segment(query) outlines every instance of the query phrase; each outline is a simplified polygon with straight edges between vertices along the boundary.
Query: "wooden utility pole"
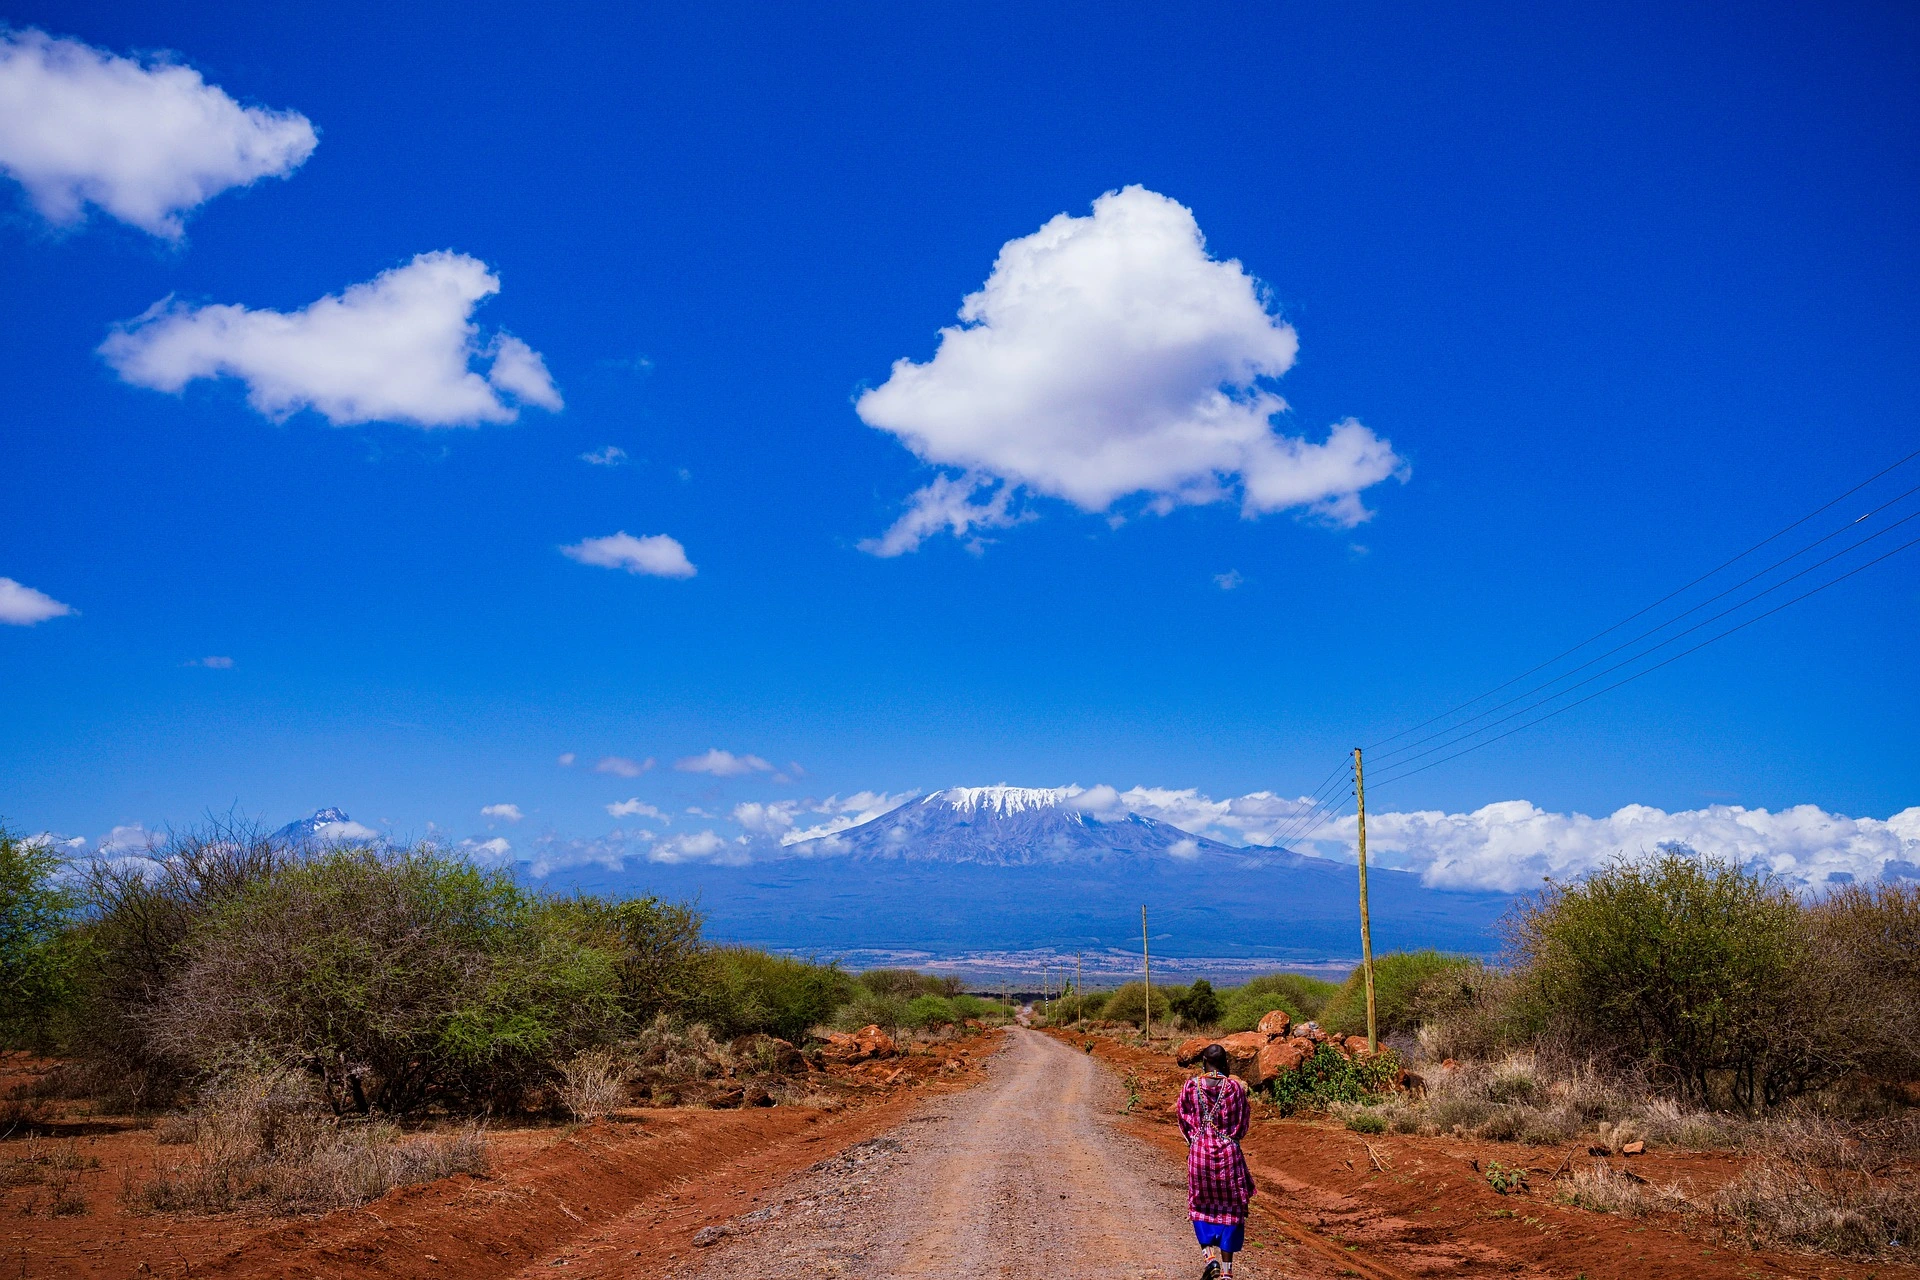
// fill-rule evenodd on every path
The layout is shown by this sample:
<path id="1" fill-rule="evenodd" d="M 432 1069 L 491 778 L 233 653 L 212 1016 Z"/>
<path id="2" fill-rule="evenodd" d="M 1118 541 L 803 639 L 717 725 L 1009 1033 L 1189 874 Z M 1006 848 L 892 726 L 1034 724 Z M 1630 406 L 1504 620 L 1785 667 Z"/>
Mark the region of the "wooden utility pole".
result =
<path id="1" fill-rule="evenodd" d="M 1074 986 L 1075 992 L 1076 1027 L 1081 1026 L 1084 1022 L 1084 992 L 1082 974 L 1082 953 L 1076 952 L 1076 977 Z"/>
<path id="2" fill-rule="evenodd" d="M 1367 876 L 1363 765 L 1361 748 L 1355 747 L 1353 754 L 1358 823 L 1357 836 L 1360 917 L 1367 1018 L 1367 1041 L 1370 1054 L 1378 1051 L 1373 955 L 1371 939 Z"/>
<path id="3" fill-rule="evenodd" d="M 1148 938 L 1147 907 L 1143 904 L 1142 909 L 1144 998 L 1143 1007 L 1143 1029 L 1147 1046 L 1151 1047 L 1151 994 L 1150 961 Z"/>

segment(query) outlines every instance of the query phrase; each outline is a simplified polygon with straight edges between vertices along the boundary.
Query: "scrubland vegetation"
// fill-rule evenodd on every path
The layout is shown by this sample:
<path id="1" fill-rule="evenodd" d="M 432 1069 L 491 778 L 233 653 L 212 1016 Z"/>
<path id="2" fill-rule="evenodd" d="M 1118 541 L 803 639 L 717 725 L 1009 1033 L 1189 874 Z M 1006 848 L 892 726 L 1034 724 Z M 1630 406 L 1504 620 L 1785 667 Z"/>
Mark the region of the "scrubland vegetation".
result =
<path id="1" fill-rule="evenodd" d="M 701 1098 L 807 1099 L 802 1048 L 814 1032 L 878 1023 L 895 1032 L 935 1034 L 1000 1012 L 950 981 L 894 969 L 853 976 L 833 966 L 703 940 L 700 914 L 684 903 L 543 895 L 437 847 L 292 850 L 247 831 L 223 828 L 177 837 L 151 857 L 66 868 L 54 853 L 0 832 L 0 1047 L 56 1053 L 64 1064 L 31 1090 L 0 1102 L 0 1134 L 32 1132 L 37 1111 L 54 1094 L 89 1098 L 102 1110 L 161 1115 L 159 1139 L 179 1154 L 123 1198 L 146 1209 L 316 1211 L 371 1199 L 392 1186 L 485 1168 L 482 1123 L 548 1116 L 592 1120 L 639 1099 L 665 1105 Z"/>
<path id="2" fill-rule="evenodd" d="M 1381 955 L 1375 963 L 1376 1024 L 1387 1052 L 1374 1063 L 1323 1049 L 1269 1087 L 1282 1111 L 1321 1110 L 1359 1132 L 1458 1136 L 1539 1146 L 1580 1144 L 1600 1157 L 1636 1147 L 1740 1151 L 1751 1158 L 1734 1183 L 1702 1192 L 1654 1183 L 1595 1161 L 1560 1168 L 1551 1192 L 1566 1203 L 1610 1213 L 1680 1212 L 1709 1224 L 1720 1237 L 1861 1258 L 1909 1251 L 1920 1230 L 1920 888 L 1847 886 L 1809 900 L 1745 868 L 1671 849 L 1520 900 L 1508 918 L 1500 963 L 1427 951 Z M 1258 978 L 1238 988 L 1154 987 L 1154 1022 L 1176 1034 L 1244 1032 L 1271 1008 L 1345 1036 L 1366 1032 L 1365 986 L 1358 970 L 1339 986 L 1289 974 Z M 1142 991 L 1137 982 L 1107 995 L 1059 1002 L 1057 1018 L 1141 1025 Z M 1407 1067 L 1409 1088 L 1386 1087 Z"/>

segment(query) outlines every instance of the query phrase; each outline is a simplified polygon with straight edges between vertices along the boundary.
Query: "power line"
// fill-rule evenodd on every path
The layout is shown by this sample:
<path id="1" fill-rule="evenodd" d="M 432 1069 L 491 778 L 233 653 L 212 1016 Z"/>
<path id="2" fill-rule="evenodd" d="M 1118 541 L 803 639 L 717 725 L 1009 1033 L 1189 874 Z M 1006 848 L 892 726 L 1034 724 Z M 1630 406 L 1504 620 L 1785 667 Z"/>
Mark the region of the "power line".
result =
<path id="1" fill-rule="evenodd" d="M 1387 768 L 1397 767 L 1434 753 L 1547 703 L 1646 656 L 1766 596 L 1920 517 L 1918 510 L 1740 601 L 1728 608 L 1600 672 L 1475 730 L 1466 727 L 1566 680 L 1581 671 L 1668 628 L 1675 623 L 1778 568 L 1882 510 L 1885 506 L 1823 537 L 1753 575 L 1627 641 L 1466 720 L 1426 736 L 1386 754 Z M 1413 748 L 1437 738 L 1449 739 L 1437 746 L 1408 756 Z"/>
<path id="2" fill-rule="evenodd" d="M 1915 538 L 1797 596 L 1702 641 L 1653 665 L 1524 724 L 1438 760 L 1393 775 L 1375 783 L 1375 787 L 1393 783 L 1461 757 L 1561 714 L 1664 667 L 1835 585 L 1901 552 L 1920 544 L 1920 538 Z"/>
<path id="3" fill-rule="evenodd" d="M 1309 796 L 1307 806 L 1283 817 L 1264 843 L 1271 846 L 1281 842 L 1278 838 L 1283 830 L 1288 831 L 1284 839 L 1289 842 L 1297 838 L 1292 828 L 1304 823 L 1310 815 L 1325 806 L 1325 801 L 1332 798 L 1338 781 L 1345 771 L 1344 762 L 1335 768 Z"/>
<path id="4" fill-rule="evenodd" d="M 1365 750 L 1372 751 L 1454 715 L 1549 667 L 1684 593 L 1828 510 L 1842 501 L 1920 456 L 1920 450 L 1914 450 L 1861 482 L 1691 581 L 1579 643 L 1476 696 L 1418 724 L 1367 746 Z"/>

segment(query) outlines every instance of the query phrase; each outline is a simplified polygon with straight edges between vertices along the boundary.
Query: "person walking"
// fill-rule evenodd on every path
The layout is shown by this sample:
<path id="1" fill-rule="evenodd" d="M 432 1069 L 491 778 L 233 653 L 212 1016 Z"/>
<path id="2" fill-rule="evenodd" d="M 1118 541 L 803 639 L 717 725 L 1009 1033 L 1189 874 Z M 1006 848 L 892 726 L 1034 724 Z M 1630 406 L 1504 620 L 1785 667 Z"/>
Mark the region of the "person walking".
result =
<path id="1" fill-rule="evenodd" d="M 1235 1254 L 1242 1249 L 1247 1208 L 1255 1189 L 1239 1144 L 1250 1124 L 1249 1094 L 1245 1083 L 1226 1074 L 1230 1062 L 1225 1050 L 1217 1044 L 1208 1046 L 1199 1057 L 1203 1072 L 1185 1082 L 1176 1104 L 1176 1118 L 1189 1144 L 1188 1175 L 1189 1215 L 1205 1260 L 1200 1280 L 1231 1280 Z"/>

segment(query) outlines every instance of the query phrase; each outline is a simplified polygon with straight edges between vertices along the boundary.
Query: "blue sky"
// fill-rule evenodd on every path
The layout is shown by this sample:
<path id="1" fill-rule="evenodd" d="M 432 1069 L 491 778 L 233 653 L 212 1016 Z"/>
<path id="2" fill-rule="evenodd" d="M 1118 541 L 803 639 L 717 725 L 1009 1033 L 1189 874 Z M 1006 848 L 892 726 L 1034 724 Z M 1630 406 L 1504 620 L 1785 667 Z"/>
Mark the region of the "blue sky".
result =
<path id="1" fill-rule="evenodd" d="M 396 832 L 595 839 L 629 797 L 693 821 L 751 803 L 1003 781 L 1302 795 L 1350 748 L 1427 718 L 1607 625 L 1912 450 L 1920 271 L 1920 18 L 1907 6 L 1622 6 L 1582 13 L 1490 6 L 1443 14 L 1383 6 L 992 7 L 908 13 L 895 6 L 558 10 L 337 4 L 320 9 L 20 3 L 5 22 L 151 67 L 160 50 L 270 123 L 262 174 L 168 215 L 92 204 L 71 218 L 9 178 L 0 192 L 0 574 L 76 612 L 0 630 L 0 812 L 12 826 L 98 837 L 116 826 L 182 824 L 234 805 L 276 823 L 328 803 Z M 926 364 L 1003 249 L 1064 214 L 1091 234 L 1096 198 L 1137 185 L 1143 211 L 1187 210 L 1209 253 L 1299 346 L 1291 361 L 1261 347 L 1226 399 L 1285 398 L 1272 431 L 1316 448 L 1351 418 L 1387 459 L 1341 509 L 1251 500 L 1263 442 L 1213 499 L 1172 484 L 1091 498 L 1073 442 L 1021 471 L 1022 438 L 975 448 L 976 412 L 1025 353 L 1084 390 L 1180 381 L 1045 318 L 995 321 L 1019 348 L 898 401 L 896 430 L 869 425 L 896 360 Z M 1382 808 L 1459 813 L 1521 799 L 1555 814 L 1803 805 L 1880 820 L 1920 803 L 1919 554 L 1909 553 L 1559 720 L 1381 791 Z M 216 306 L 291 313 L 444 250 L 499 282 L 475 307 L 470 397 L 497 420 L 461 427 L 328 419 L 380 413 L 380 395 L 334 381 L 281 400 L 236 378 L 190 376 Z M 967 473 L 985 518 L 892 556 L 872 553 L 918 492 Z M 546 371 L 482 381 L 503 332 Z M 619 569 L 617 532 L 652 542 L 668 575 Z M 726 776 L 673 768 L 713 748 L 767 763 Z M 606 756 L 658 764 L 633 779 L 593 769 Z M 299 332 L 263 361 L 300 365 Z"/>

